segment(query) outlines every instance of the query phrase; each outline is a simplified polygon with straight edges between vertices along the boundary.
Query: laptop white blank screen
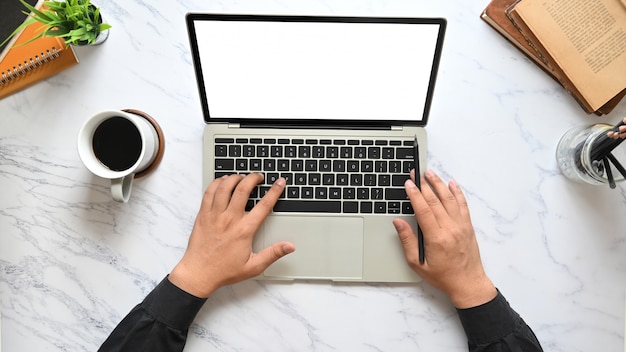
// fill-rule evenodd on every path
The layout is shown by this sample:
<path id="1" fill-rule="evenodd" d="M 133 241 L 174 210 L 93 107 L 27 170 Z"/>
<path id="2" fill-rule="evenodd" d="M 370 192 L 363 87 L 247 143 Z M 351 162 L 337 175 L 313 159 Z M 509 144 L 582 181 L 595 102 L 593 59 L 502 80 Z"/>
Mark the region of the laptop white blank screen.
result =
<path id="1" fill-rule="evenodd" d="M 211 118 L 238 119 L 298 119 L 420 121 L 428 114 L 427 102 L 433 67 L 435 63 L 440 25 L 436 23 L 417 24 L 395 23 L 289 22 L 197 20 L 194 25 L 197 39 L 197 48 L 208 108 Z"/>

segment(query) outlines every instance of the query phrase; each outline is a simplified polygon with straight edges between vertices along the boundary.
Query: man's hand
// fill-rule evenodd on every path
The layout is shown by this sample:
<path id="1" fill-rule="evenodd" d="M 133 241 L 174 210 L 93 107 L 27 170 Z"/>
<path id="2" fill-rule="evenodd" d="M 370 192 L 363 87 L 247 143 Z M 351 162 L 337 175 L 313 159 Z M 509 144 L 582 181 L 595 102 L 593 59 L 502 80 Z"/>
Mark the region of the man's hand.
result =
<path id="1" fill-rule="evenodd" d="M 245 206 L 253 189 L 264 179 L 261 174 L 251 174 L 246 176 L 234 175 L 223 177 L 212 182 L 205 192 L 200 210 L 196 219 L 185 254 L 168 277 L 174 285 L 195 296 L 205 298 L 220 287 L 242 281 L 261 274 L 267 267 L 285 255 L 295 250 L 294 244 L 287 242 L 277 243 L 257 253 L 252 253 L 252 243 L 254 234 L 271 211 L 285 188 L 285 180 L 281 178 L 276 181 L 269 191 L 249 213 L 245 213 Z"/>
<path id="2" fill-rule="evenodd" d="M 428 169 L 421 181 L 421 192 L 415 184 L 415 173 L 411 171 L 411 180 L 406 180 L 405 189 L 410 199 L 419 225 L 423 232 L 425 252 L 425 263 L 419 263 L 417 238 L 409 224 L 400 218 L 393 221 L 402 243 L 409 266 L 427 282 L 447 295 L 457 308 L 468 308 L 486 303 L 495 298 L 497 292 L 493 284 L 484 272 L 466 200 L 457 183 L 451 182 L 447 187 L 438 176 Z"/>

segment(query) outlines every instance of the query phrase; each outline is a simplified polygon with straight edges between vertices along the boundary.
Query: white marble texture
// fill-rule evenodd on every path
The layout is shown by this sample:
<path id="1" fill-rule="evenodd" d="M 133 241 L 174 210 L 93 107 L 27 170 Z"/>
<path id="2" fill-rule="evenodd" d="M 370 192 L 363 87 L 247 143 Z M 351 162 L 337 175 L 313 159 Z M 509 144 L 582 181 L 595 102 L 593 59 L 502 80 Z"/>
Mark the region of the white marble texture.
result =
<path id="1" fill-rule="evenodd" d="M 3 351 L 95 351 L 122 317 L 162 279 L 182 255 L 201 197 L 201 136 L 203 124 L 184 21 L 185 12 L 209 12 L 447 17 L 448 29 L 429 125 L 429 166 L 449 179 L 453 176 L 467 192 L 486 270 L 517 311 L 530 323 L 546 351 L 623 351 L 626 254 L 626 188 L 622 184 L 616 190 L 570 183 L 559 174 L 554 156 L 557 141 L 569 127 L 598 121 L 614 123 L 626 114 L 625 101 L 611 115 L 600 118 L 586 115 L 568 94 L 478 18 L 488 0 L 299 0 L 177 1 L 113 0 L 99 1 L 105 20 L 114 25 L 105 45 L 77 49 L 81 64 L 0 102 L 0 290 Z M 219 290 L 207 303 L 192 326 L 186 351 L 465 351 L 466 341 L 455 311 L 445 297 L 427 285 L 337 284 L 322 282 L 269 283 L 250 281 Z M 137 182 L 129 204 L 112 202 L 106 181 L 93 177 L 81 164 L 75 147 L 77 132 L 84 120 L 99 110 L 133 108 L 149 112 L 163 127 L 167 144 L 162 164 L 153 174 Z"/>

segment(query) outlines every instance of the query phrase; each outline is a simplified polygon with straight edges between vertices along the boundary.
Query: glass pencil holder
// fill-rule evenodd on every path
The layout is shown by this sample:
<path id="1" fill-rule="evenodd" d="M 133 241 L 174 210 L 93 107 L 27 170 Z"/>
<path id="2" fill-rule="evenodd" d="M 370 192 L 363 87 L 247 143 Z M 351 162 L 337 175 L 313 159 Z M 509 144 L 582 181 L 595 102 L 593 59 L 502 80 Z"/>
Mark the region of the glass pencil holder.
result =
<path id="1" fill-rule="evenodd" d="M 562 174 L 570 180 L 580 183 L 594 185 L 604 185 L 609 184 L 609 175 L 612 175 L 613 181 L 618 182 L 624 181 L 623 174 L 614 163 L 608 163 L 601 160 L 592 160 L 592 149 L 598 145 L 605 134 L 614 127 L 608 124 L 599 123 L 594 125 L 578 126 L 569 130 L 563 135 L 558 144 L 556 150 L 556 158 L 558 166 Z M 626 150 L 624 147 L 626 143 L 623 143 L 612 151 L 612 155 L 619 163 L 626 159 Z"/>

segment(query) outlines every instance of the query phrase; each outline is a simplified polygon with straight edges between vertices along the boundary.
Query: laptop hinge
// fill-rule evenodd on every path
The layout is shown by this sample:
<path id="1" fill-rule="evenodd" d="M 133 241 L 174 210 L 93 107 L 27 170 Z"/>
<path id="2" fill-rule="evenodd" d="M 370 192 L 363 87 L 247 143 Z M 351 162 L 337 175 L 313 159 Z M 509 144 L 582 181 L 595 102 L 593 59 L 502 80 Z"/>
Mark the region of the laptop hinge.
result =
<path id="1" fill-rule="evenodd" d="M 238 123 L 228 123 L 228 128 L 238 129 L 239 128 L 273 128 L 277 129 L 286 128 L 314 129 L 343 129 L 356 130 L 354 129 L 363 130 L 387 130 L 402 131 L 404 127 L 400 126 L 379 126 L 362 124 L 354 125 L 349 126 L 349 125 L 344 126 L 340 125 L 332 126 L 311 125 L 303 124 L 283 124 L 279 126 L 275 125 L 244 124 Z"/>

